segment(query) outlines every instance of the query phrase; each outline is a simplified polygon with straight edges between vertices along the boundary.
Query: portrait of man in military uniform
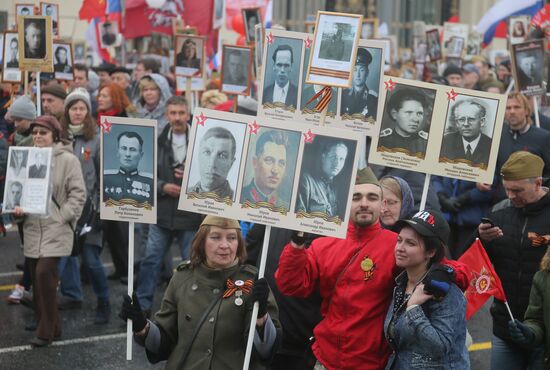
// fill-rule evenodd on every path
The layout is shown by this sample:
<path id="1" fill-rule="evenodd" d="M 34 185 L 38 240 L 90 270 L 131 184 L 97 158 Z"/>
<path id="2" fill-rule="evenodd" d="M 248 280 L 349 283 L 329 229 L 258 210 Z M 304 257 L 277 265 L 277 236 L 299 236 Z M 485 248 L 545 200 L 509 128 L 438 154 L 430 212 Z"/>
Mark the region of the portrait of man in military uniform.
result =
<path id="1" fill-rule="evenodd" d="M 263 202 L 271 204 L 275 208 L 282 208 L 286 211 L 289 210 L 291 190 L 293 182 L 293 175 L 296 163 L 297 152 L 297 148 L 301 133 L 274 129 L 264 129 L 255 142 L 255 147 L 251 141 L 249 152 L 254 152 L 249 158 L 246 167 L 245 179 L 248 177 L 253 176 L 248 185 L 243 187 L 241 195 L 241 203 L 249 202 L 255 204 L 259 202 Z"/>
<path id="2" fill-rule="evenodd" d="M 341 116 L 346 115 L 345 119 L 354 118 L 351 116 L 359 114 L 363 116 L 367 119 L 369 118 L 374 122 L 376 119 L 377 114 L 378 96 L 377 92 L 371 91 L 367 85 L 367 79 L 369 75 L 369 67 L 373 59 L 371 52 L 366 48 L 360 47 L 357 51 L 356 61 L 352 81 L 352 87 L 343 89 L 341 101 Z"/>
<path id="3" fill-rule="evenodd" d="M 124 131 L 116 136 L 117 148 L 118 169 L 105 169 L 103 181 L 103 202 L 112 201 L 119 203 L 129 204 L 142 209 L 144 205 L 154 206 L 154 179 L 139 170 L 140 163 L 144 156 L 144 141 L 141 135 L 134 131 Z M 104 147 L 103 160 L 108 155 Z M 104 140 L 108 139 L 104 135 Z"/>
<path id="4" fill-rule="evenodd" d="M 379 136 L 378 147 L 378 151 L 384 151 L 399 152 L 420 158 L 424 158 L 426 153 L 428 134 L 424 129 L 427 122 L 431 122 L 431 115 L 433 104 L 433 98 L 429 97 L 427 89 L 407 87 L 396 87 L 393 94 L 388 94 L 385 107 L 385 111 L 382 120 L 382 129 Z M 393 127 L 383 127 L 388 125 Z"/>

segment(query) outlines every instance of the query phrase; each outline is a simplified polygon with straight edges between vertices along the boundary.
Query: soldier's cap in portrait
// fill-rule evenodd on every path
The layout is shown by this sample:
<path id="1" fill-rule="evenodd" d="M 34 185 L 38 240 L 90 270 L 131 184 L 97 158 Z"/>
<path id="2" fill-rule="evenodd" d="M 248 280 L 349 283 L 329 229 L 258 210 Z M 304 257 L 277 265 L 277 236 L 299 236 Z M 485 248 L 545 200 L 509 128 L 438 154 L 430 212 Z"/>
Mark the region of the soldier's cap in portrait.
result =
<path id="1" fill-rule="evenodd" d="M 208 216 L 204 217 L 206 218 L 202 221 L 201 226 L 209 225 L 207 226 L 215 226 L 219 227 L 223 229 L 241 229 L 240 226 L 239 222 L 237 220 L 225 218 L 217 216 L 208 215 Z"/>
<path id="2" fill-rule="evenodd" d="M 372 61 L 372 56 L 370 52 L 367 49 L 363 48 L 358 48 L 357 52 L 356 63 L 357 64 L 359 64 L 364 65 L 368 67 Z"/>
<path id="3" fill-rule="evenodd" d="M 527 151 L 516 151 L 511 155 L 501 168 L 501 175 L 503 180 L 512 181 L 541 177 L 543 172 L 543 169 L 545 164 L 542 158 Z"/>

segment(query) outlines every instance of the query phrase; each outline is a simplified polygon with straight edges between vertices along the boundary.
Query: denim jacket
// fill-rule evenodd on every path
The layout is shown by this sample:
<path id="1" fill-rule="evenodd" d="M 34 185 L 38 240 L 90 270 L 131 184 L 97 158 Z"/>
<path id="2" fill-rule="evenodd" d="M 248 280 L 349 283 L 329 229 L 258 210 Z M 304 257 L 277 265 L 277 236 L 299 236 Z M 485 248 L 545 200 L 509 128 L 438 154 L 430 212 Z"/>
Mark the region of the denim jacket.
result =
<path id="1" fill-rule="evenodd" d="M 391 304 L 384 323 L 385 336 L 394 352 L 389 359 L 385 370 L 423 369 L 427 370 L 432 369 L 466 370 L 470 368 L 469 357 L 465 343 L 466 329 L 466 301 L 463 294 L 454 283 L 442 301 L 430 300 L 421 305 L 406 311 L 406 298 L 400 307 L 394 312 L 396 294 L 401 288 L 404 292 L 407 282 L 407 274 L 404 270 L 396 279 L 396 283 Z"/>

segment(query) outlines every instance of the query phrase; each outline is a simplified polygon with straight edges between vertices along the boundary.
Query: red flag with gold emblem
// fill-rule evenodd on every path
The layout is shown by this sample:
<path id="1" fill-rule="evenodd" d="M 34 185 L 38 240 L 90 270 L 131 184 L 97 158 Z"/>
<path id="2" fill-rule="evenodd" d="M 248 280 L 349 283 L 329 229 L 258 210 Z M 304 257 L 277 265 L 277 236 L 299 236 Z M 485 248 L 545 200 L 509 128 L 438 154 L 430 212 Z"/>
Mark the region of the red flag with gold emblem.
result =
<path id="1" fill-rule="evenodd" d="M 478 238 L 462 256 L 458 261 L 463 263 L 469 267 L 471 274 L 469 281 L 469 285 L 465 293 L 467 304 L 466 317 L 468 321 L 472 315 L 492 296 L 502 301 L 506 301 L 504 290 L 500 279 L 496 273 L 486 252 Z"/>

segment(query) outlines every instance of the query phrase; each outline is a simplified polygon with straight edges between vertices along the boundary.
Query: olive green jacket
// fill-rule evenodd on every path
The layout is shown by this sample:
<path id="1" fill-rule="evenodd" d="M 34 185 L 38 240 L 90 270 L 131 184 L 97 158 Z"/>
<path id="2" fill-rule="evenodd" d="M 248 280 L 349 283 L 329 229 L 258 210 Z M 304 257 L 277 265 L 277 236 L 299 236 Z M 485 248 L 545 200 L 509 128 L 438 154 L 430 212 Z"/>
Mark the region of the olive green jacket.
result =
<path id="1" fill-rule="evenodd" d="M 535 345 L 537 346 L 544 343 L 545 347 L 545 351 L 544 370 L 550 370 L 550 271 L 546 270 L 542 270 L 537 272 L 534 276 L 530 294 L 529 305 L 525 314 L 524 324 L 531 328 L 535 334 Z"/>
<path id="2" fill-rule="evenodd" d="M 217 296 L 225 291 L 225 283 L 229 277 L 234 281 L 254 280 L 257 275 L 257 268 L 247 265 L 241 266 L 237 265 L 223 270 L 213 270 L 203 265 L 193 268 L 187 261 L 179 265 L 169 284 L 162 301 L 160 310 L 155 315 L 155 322 L 163 334 L 162 347 L 157 355 L 147 351 L 147 356 L 151 362 L 167 359 L 166 369 L 191 370 L 242 369 L 253 306 L 250 295 L 243 294 L 244 303 L 240 306 L 235 304 L 235 295 L 220 300 L 211 310 L 198 333 L 183 367 L 179 365 L 181 358 L 199 320 L 210 304 Z M 277 338 L 281 337 L 281 327 L 278 317 L 278 310 L 273 296 L 270 292 L 268 303 L 268 313 L 277 331 Z M 253 350 L 249 369 L 264 369 L 258 354 Z"/>

